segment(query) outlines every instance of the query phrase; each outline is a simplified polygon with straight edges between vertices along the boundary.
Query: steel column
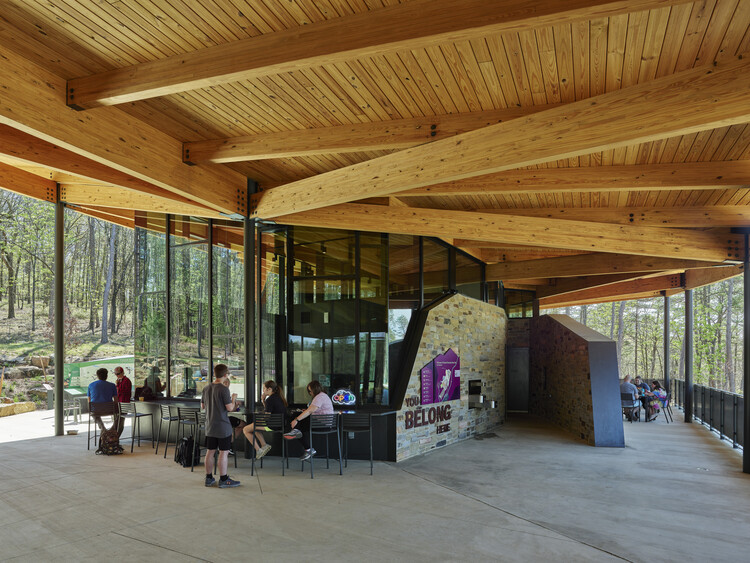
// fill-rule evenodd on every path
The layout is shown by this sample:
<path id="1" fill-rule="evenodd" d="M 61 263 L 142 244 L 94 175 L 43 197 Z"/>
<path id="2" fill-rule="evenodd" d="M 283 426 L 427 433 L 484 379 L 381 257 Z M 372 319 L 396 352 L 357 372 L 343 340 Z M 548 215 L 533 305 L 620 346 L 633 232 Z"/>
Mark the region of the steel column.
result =
<path id="1" fill-rule="evenodd" d="M 664 345 L 664 385 L 667 393 L 670 393 L 670 342 L 671 338 L 670 329 L 670 300 L 669 296 L 665 294 L 664 297 L 664 327 L 663 331 Z"/>
<path id="2" fill-rule="evenodd" d="M 208 345 L 209 349 L 208 358 L 207 381 L 212 380 L 211 374 L 213 373 L 214 360 L 213 353 L 214 343 L 213 338 L 213 327 L 214 277 L 213 242 L 213 219 L 208 219 L 208 235 L 207 239 L 208 253 L 208 262 L 207 266 L 208 274 Z M 198 330 L 202 330 L 201 326 Z"/>
<path id="3" fill-rule="evenodd" d="M 64 273 L 64 216 L 65 210 L 64 205 L 58 198 L 55 207 L 54 284 L 54 347 L 55 377 L 54 394 L 55 400 L 54 404 L 55 436 L 62 436 L 64 432 L 63 408 L 64 404 L 63 390 L 64 372 L 64 291 L 63 277 Z M 57 190 L 59 195 L 59 184 Z"/>
<path id="4" fill-rule="evenodd" d="M 744 406 L 744 412 L 743 457 L 743 473 L 750 473 L 750 447 L 747 448 L 750 434 L 750 401 L 748 401 L 750 386 L 750 278 L 747 273 L 750 266 L 749 234 L 745 232 L 744 239 L 745 251 L 743 269 L 744 290 L 743 315 L 743 386 Z"/>
<path id="5" fill-rule="evenodd" d="M 245 404 L 250 406 L 250 411 L 254 414 L 255 406 L 255 357 L 256 338 L 255 327 L 255 300 L 254 296 L 255 290 L 255 220 L 245 218 L 244 223 L 244 303 L 245 341 Z"/>
<path id="6" fill-rule="evenodd" d="M 171 221 L 172 216 L 168 214 L 165 217 L 165 321 L 166 343 L 166 371 L 165 375 L 166 381 L 166 397 L 171 397 L 171 295 L 171 247 L 170 243 Z M 157 392 L 155 388 L 154 392 Z"/>
<path id="7" fill-rule="evenodd" d="M 691 423 L 693 418 L 693 323 L 694 319 L 693 304 L 693 290 L 689 289 L 685 291 L 685 367 L 684 405 L 685 423 Z"/>

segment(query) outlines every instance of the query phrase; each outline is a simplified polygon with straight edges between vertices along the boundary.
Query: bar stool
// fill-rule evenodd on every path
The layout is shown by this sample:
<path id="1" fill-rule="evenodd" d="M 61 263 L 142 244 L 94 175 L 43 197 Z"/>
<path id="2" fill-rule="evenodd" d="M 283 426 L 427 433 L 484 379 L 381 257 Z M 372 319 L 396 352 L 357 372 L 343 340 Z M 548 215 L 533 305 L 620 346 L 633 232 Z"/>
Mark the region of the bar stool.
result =
<path id="1" fill-rule="evenodd" d="M 341 443 L 341 436 L 339 430 L 339 415 L 335 414 L 323 414 L 319 415 L 311 414 L 310 421 L 309 439 L 310 447 L 314 449 L 313 438 L 316 435 L 325 435 L 326 439 L 326 468 L 329 469 L 329 436 L 334 433 L 337 437 L 338 453 L 338 457 L 340 465 L 340 475 L 343 475 L 343 467 Z M 301 470 L 304 471 L 304 465 L 305 461 L 310 462 L 311 479 L 314 478 L 314 471 L 313 467 L 314 456 L 310 456 L 309 460 L 303 460 Z"/>
<path id="2" fill-rule="evenodd" d="M 162 425 L 164 421 L 168 421 L 168 425 L 167 434 L 165 438 L 165 445 L 164 458 L 166 458 L 168 447 L 171 428 L 171 422 L 178 422 L 178 417 L 172 414 L 172 409 L 171 405 L 160 405 L 160 419 L 159 428 L 157 436 L 156 449 L 155 454 L 158 454 L 158 450 L 160 438 L 161 437 Z"/>
<path id="3" fill-rule="evenodd" d="M 286 445 L 286 441 L 283 437 L 285 425 L 285 416 L 283 413 L 279 414 L 255 413 L 254 418 L 254 431 L 261 431 L 271 433 L 277 433 L 282 435 L 281 443 L 282 447 L 282 454 L 281 458 L 282 464 L 282 476 L 285 476 L 285 463 L 288 464 L 288 458 Z M 254 475 L 257 448 L 256 450 L 254 444 L 249 445 L 254 448 L 251 460 L 251 476 Z M 263 457 L 260 460 L 260 467 L 263 467 Z"/>
<path id="4" fill-rule="evenodd" d="M 87 450 L 90 449 L 91 431 L 90 433 L 92 419 L 95 421 L 94 428 L 94 439 L 96 444 L 98 424 L 96 422 L 97 417 L 101 418 L 103 416 L 112 416 L 113 426 L 117 421 L 119 415 L 118 404 L 119 403 L 111 402 L 93 402 L 89 403 L 89 414 L 87 438 Z"/>
<path id="5" fill-rule="evenodd" d="M 373 457 L 372 434 L 372 417 L 371 413 L 354 413 L 352 414 L 342 414 L 342 435 L 344 436 L 349 433 L 358 433 L 367 432 L 369 437 L 370 470 L 370 474 L 373 475 Z M 348 439 L 344 437 L 344 452 L 345 467 L 348 467 Z"/>
<path id="6" fill-rule="evenodd" d="M 137 412 L 137 408 L 135 403 L 119 403 L 119 408 L 120 416 L 127 419 L 128 418 L 132 420 L 131 425 L 131 453 L 133 453 L 134 441 L 135 443 L 136 427 L 137 427 L 138 444 L 140 445 L 141 432 L 140 427 L 140 417 L 151 416 L 153 415 L 150 413 L 141 413 Z M 152 433 L 152 449 L 154 446 L 153 432 Z M 153 427 L 153 416 L 152 418 L 152 429 Z"/>

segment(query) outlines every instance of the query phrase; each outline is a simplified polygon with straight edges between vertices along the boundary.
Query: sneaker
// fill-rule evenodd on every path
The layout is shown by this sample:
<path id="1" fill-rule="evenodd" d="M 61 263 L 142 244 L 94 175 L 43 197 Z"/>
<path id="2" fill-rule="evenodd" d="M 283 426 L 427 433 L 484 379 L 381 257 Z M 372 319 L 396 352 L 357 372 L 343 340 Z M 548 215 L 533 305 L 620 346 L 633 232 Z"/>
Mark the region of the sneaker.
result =
<path id="1" fill-rule="evenodd" d="M 288 432 L 283 435 L 285 439 L 295 439 L 299 438 L 303 435 L 301 431 L 295 428 Z"/>
<path id="2" fill-rule="evenodd" d="M 301 461 L 306 461 L 313 457 L 317 452 L 313 448 L 304 451 L 306 452 L 300 457 Z"/>
<path id="3" fill-rule="evenodd" d="M 205 485 L 206 487 L 210 487 L 214 485 L 216 482 L 215 478 L 213 477 L 206 477 L 205 480 Z"/>
<path id="4" fill-rule="evenodd" d="M 271 446 L 270 444 L 266 444 L 266 445 L 256 451 L 256 459 L 259 459 L 263 457 L 271 450 Z"/>
<path id="5" fill-rule="evenodd" d="M 240 481 L 232 479 L 230 476 L 228 479 L 224 481 L 220 481 L 218 487 L 221 488 L 227 488 L 236 487 L 240 485 Z"/>

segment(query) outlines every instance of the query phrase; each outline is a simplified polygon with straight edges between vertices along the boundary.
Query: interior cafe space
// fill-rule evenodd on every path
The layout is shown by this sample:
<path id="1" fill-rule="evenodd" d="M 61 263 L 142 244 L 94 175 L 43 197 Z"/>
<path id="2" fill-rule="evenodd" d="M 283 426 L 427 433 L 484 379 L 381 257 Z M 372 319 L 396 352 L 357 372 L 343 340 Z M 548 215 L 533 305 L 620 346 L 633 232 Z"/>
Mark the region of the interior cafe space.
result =
<path id="1" fill-rule="evenodd" d="M 505 420 L 505 364 L 508 318 L 530 317 L 532 293 L 502 289 L 502 284 L 485 282 L 484 264 L 441 240 L 424 237 L 315 228 L 137 212 L 135 221 L 136 259 L 135 386 L 147 381 L 159 396 L 156 402 L 182 403 L 198 400 L 217 362 L 229 365 L 232 391 L 250 408 L 259 400 L 263 381 L 273 380 L 281 385 L 290 405 L 303 407 L 310 401 L 305 387 L 317 379 L 339 409 L 372 413 L 374 458 L 396 462 L 486 432 Z M 367 439 L 346 435 L 350 457 L 369 457 Z"/>

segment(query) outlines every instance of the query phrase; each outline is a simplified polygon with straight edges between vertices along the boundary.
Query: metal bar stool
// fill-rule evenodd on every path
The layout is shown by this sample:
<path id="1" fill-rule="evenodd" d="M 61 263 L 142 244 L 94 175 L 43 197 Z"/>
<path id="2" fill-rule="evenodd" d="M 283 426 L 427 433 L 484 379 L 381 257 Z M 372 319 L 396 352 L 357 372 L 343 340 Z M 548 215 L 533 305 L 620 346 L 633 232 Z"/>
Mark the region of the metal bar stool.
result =
<path id="1" fill-rule="evenodd" d="M 260 431 L 274 434 L 275 433 L 281 434 L 282 454 L 281 458 L 282 466 L 282 476 L 285 476 L 285 463 L 289 464 L 286 445 L 286 441 L 283 437 L 285 426 L 285 416 L 283 413 L 279 414 L 257 413 L 257 411 L 254 416 L 254 432 Z M 254 448 L 251 460 L 251 476 L 254 475 L 255 464 L 256 460 L 256 451 L 254 443 L 249 445 Z M 260 467 L 263 467 L 263 457 L 260 460 Z"/>
<path id="2" fill-rule="evenodd" d="M 171 428 L 171 422 L 178 422 L 178 417 L 172 414 L 172 407 L 169 405 L 160 405 L 160 413 L 159 428 L 157 437 L 155 454 L 158 454 L 159 441 L 160 441 L 162 429 L 162 425 L 164 421 L 168 421 L 168 427 L 165 439 L 164 458 L 166 458 L 168 447 Z"/>
<path id="3" fill-rule="evenodd" d="M 94 428 L 94 439 L 96 444 L 98 424 L 96 420 L 97 418 L 101 419 L 102 416 L 113 416 L 113 425 L 117 420 L 119 411 L 117 402 L 93 402 L 89 404 L 89 414 L 87 440 L 87 450 L 90 449 L 91 431 L 91 423 L 93 419 L 95 421 Z"/>
<path id="4" fill-rule="evenodd" d="M 370 469 L 370 474 L 373 475 L 373 456 L 372 433 L 372 417 L 371 413 L 355 413 L 351 414 L 341 414 L 342 420 L 341 424 L 342 430 L 342 435 L 345 436 L 350 433 L 358 433 L 367 432 L 369 439 Z M 348 467 L 348 439 L 344 437 L 344 452 L 345 467 Z"/>
<path id="5" fill-rule="evenodd" d="M 324 414 L 318 415 L 312 414 L 310 417 L 309 441 L 310 447 L 314 449 L 313 442 L 314 435 L 325 435 L 326 439 L 326 468 L 330 468 L 329 461 L 329 437 L 332 433 L 336 435 L 338 448 L 338 456 L 340 467 L 340 475 L 343 475 L 343 466 L 341 442 L 341 437 L 339 429 L 339 415 L 335 414 Z M 304 465 L 305 461 L 310 462 L 311 479 L 314 478 L 314 454 L 308 460 L 303 460 L 301 471 L 304 471 Z"/>
<path id="6" fill-rule="evenodd" d="M 140 448 L 141 431 L 140 428 L 140 417 L 151 416 L 151 413 L 137 413 L 136 403 L 118 403 L 119 407 L 120 416 L 126 419 L 131 419 L 131 454 L 133 451 L 136 433 L 138 437 L 138 443 Z M 154 447 L 153 432 L 152 434 L 152 448 Z"/>

